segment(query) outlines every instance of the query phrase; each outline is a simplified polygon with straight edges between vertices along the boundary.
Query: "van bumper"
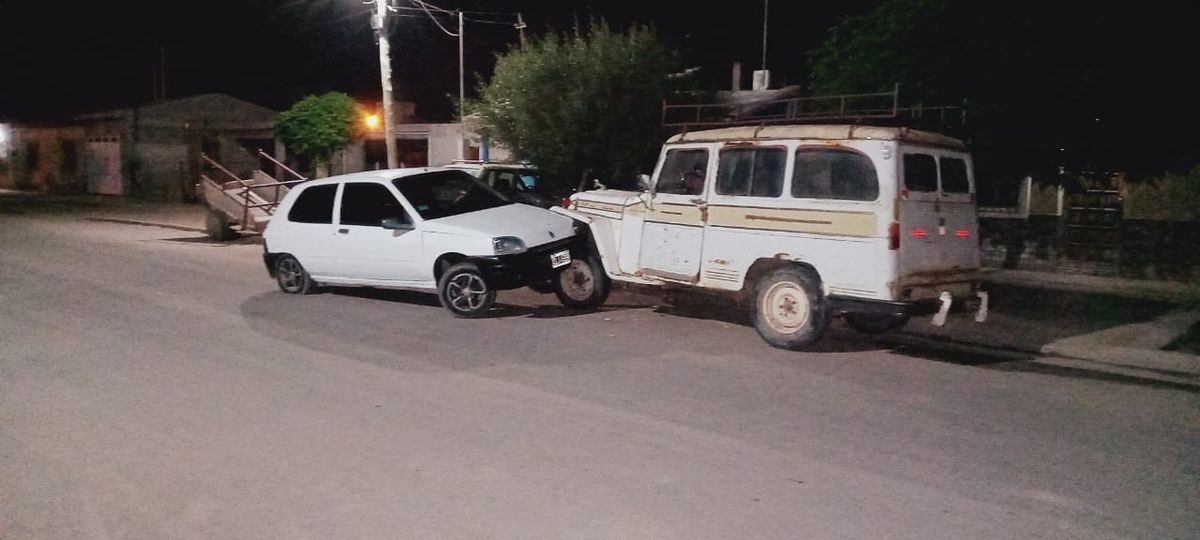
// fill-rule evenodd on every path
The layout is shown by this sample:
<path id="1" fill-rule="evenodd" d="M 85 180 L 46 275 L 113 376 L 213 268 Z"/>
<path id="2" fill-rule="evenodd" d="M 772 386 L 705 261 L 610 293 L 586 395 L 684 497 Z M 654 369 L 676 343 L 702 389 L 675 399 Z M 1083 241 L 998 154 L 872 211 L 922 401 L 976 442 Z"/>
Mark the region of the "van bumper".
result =
<path id="1" fill-rule="evenodd" d="M 936 314 L 939 310 L 941 303 L 939 298 L 933 297 L 907 301 L 891 301 L 867 299 L 834 295 L 829 295 L 828 300 L 835 316 L 847 313 L 881 314 L 914 317 Z M 952 294 L 951 312 L 974 312 L 979 310 L 981 303 L 981 298 L 973 292 L 969 294 Z"/>

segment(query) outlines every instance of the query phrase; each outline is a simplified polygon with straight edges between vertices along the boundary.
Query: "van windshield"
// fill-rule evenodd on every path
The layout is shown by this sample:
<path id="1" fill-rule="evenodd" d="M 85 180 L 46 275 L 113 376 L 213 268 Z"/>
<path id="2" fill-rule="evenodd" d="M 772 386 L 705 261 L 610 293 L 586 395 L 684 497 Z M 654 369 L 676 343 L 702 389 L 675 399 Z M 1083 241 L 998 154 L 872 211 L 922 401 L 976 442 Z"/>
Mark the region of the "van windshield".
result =
<path id="1" fill-rule="evenodd" d="M 457 215 L 512 204 L 508 199 L 468 173 L 454 170 L 430 172 L 396 179 L 392 182 L 423 219 L 428 220 Z"/>

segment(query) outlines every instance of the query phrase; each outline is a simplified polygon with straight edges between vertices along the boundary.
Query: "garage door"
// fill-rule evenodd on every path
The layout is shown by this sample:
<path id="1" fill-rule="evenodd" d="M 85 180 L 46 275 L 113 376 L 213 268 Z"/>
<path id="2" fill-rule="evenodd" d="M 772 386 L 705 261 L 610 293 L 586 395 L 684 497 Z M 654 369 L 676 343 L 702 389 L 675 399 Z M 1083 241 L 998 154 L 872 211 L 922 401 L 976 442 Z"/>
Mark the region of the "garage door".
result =
<path id="1" fill-rule="evenodd" d="M 119 140 L 89 140 L 86 144 L 86 162 L 88 182 L 88 192 L 93 194 L 122 195 L 123 189 L 121 173 L 120 144 Z"/>

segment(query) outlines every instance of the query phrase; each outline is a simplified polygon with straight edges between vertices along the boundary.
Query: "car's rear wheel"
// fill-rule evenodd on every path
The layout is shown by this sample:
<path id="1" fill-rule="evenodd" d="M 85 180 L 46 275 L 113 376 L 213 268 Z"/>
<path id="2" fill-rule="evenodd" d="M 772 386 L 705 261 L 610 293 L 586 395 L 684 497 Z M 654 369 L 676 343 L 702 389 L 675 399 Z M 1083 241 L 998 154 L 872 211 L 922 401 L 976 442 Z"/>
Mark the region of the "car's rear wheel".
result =
<path id="1" fill-rule="evenodd" d="M 470 318 L 478 317 L 487 313 L 494 304 L 497 291 L 488 285 L 478 267 L 471 263 L 459 263 L 448 268 L 439 280 L 438 289 L 439 302 L 452 314 L 457 317 Z"/>
<path id="2" fill-rule="evenodd" d="M 275 268 L 275 274 L 278 286 L 284 292 L 290 294 L 308 294 L 315 290 L 316 284 L 308 273 L 296 258 L 289 254 L 283 254 L 276 259 Z"/>
<path id="3" fill-rule="evenodd" d="M 756 285 L 753 317 L 756 329 L 762 338 L 774 347 L 795 350 L 799 350 L 819 340 L 829 325 L 830 311 L 819 284 L 819 280 L 812 272 L 797 266 L 786 266 L 777 269 L 760 278 Z"/>
<path id="4" fill-rule="evenodd" d="M 564 269 L 559 273 L 558 286 L 555 292 L 559 300 L 564 306 L 580 309 L 590 309 L 598 307 L 605 302 L 611 290 L 611 281 L 605 273 L 601 263 L 595 255 L 588 255 L 583 258 L 576 258 Z"/>
<path id="5" fill-rule="evenodd" d="M 846 313 L 843 318 L 849 326 L 860 332 L 865 334 L 876 335 L 898 330 L 905 326 L 909 319 L 907 315 L 898 315 L 874 313 Z"/>

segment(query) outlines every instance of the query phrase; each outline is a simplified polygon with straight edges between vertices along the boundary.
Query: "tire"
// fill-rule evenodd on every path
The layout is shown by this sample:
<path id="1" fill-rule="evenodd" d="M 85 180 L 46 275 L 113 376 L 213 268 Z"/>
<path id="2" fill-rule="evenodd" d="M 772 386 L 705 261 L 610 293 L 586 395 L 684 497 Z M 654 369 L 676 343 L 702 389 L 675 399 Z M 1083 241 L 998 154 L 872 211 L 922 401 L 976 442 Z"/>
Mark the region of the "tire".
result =
<path id="1" fill-rule="evenodd" d="M 205 233 L 212 239 L 218 241 L 224 241 L 232 239 L 236 236 L 236 232 L 231 229 L 228 218 L 225 214 L 211 208 L 207 212 L 205 223 Z"/>
<path id="2" fill-rule="evenodd" d="M 828 327 L 831 315 L 827 302 L 821 290 L 819 280 L 812 272 L 796 266 L 785 266 L 772 271 L 759 279 L 755 286 L 755 301 L 753 307 L 753 318 L 756 330 L 765 341 L 774 347 L 792 350 L 801 350 L 819 340 Z"/>
<path id="3" fill-rule="evenodd" d="M 594 255 L 589 255 L 581 259 L 575 259 L 564 269 L 558 275 L 557 286 L 554 292 L 559 300 L 564 306 L 577 309 L 593 309 L 602 305 L 607 299 L 611 291 L 611 281 L 606 274 L 598 258 Z"/>
<path id="4" fill-rule="evenodd" d="M 275 260 L 275 275 L 279 288 L 284 292 L 290 294 L 308 294 L 314 292 L 316 288 L 316 283 L 295 257 L 289 254 L 282 254 Z"/>
<path id="5" fill-rule="evenodd" d="M 496 291 L 486 281 L 477 266 L 471 263 L 459 263 L 448 268 L 441 277 L 438 284 L 438 297 L 441 304 L 454 316 L 464 318 L 475 318 L 485 315 L 495 303 Z"/>
<path id="6" fill-rule="evenodd" d="M 846 313 L 843 317 L 847 324 L 860 333 L 871 335 L 876 335 L 898 330 L 904 327 L 910 318 L 906 315 L 897 315 L 873 313 Z"/>

